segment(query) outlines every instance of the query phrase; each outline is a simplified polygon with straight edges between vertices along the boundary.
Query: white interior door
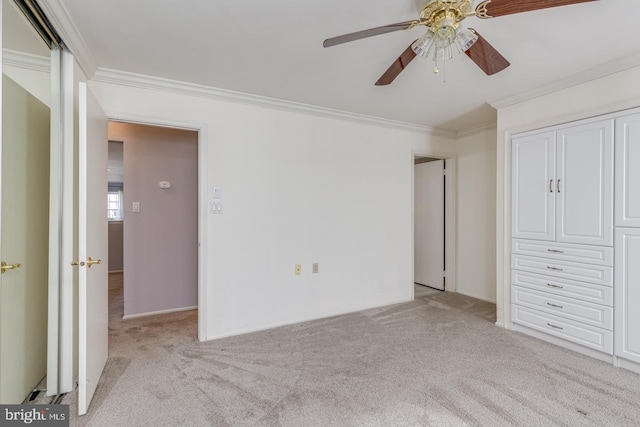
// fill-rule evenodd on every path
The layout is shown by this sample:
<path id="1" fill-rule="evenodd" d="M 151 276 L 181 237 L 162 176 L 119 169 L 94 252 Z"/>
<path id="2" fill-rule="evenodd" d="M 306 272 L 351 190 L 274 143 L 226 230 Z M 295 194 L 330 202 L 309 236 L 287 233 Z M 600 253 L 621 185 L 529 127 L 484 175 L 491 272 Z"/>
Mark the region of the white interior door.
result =
<path id="1" fill-rule="evenodd" d="M 0 277 L 0 404 L 17 404 L 22 402 L 46 374 L 47 336 L 49 172 L 49 108 L 13 80 L 3 74 L 1 87 L 2 99 L 2 136 L 0 140 L 1 165 L 0 184 L 0 256 L 3 265 Z"/>
<path id="2" fill-rule="evenodd" d="M 414 282 L 444 291 L 444 233 L 445 229 L 444 216 L 444 160 L 439 160 L 414 165 Z"/>
<path id="3" fill-rule="evenodd" d="M 78 393 L 78 409 L 80 416 L 86 413 L 107 360 L 108 350 L 108 230 L 106 206 L 107 198 L 108 134 L 106 116 L 85 83 L 80 82 L 79 87 L 79 210 L 78 218 L 79 236 L 78 254 L 80 262 L 79 269 L 79 329 L 78 376 L 79 380 Z"/>

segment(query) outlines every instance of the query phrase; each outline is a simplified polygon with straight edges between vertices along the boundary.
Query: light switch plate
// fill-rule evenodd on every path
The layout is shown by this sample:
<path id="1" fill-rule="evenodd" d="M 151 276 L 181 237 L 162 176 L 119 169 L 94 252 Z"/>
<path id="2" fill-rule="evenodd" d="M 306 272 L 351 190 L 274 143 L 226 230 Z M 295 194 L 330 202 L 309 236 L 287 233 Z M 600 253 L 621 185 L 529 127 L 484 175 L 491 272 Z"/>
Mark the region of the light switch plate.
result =
<path id="1" fill-rule="evenodd" d="M 223 206 L 221 202 L 211 201 L 210 204 L 210 213 L 213 214 L 222 214 L 223 210 Z"/>
<path id="2" fill-rule="evenodd" d="M 133 202 L 132 205 L 132 211 L 137 213 L 140 212 L 140 202 Z"/>

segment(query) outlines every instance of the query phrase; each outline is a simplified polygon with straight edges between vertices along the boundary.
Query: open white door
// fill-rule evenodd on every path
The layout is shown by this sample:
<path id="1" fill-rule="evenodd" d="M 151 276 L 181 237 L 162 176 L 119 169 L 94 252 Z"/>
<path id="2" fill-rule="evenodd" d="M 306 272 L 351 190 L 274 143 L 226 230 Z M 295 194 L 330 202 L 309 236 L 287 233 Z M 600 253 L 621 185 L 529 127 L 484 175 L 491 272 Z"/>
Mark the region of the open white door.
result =
<path id="1" fill-rule="evenodd" d="M 415 283 L 438 289 L 444 291 L 444 234 L 445 230 L 444 215 L 444 159 L 414 165 L 414 279 Z"/>
<path id="2" fill-rule="evenodd" d="M 79 416 L 86 413 L 107 360 L 108 350 L 108 273 L 107 269 L 108 237 L 108 230 L 106 206 L 108 185 L 107 178 L 108 152 L 108 124 L 106 116 L 85 83 L 81 82 L 79 86 L 79 212 L 78 220 L 79 232 L 79 301 L 78 406 Z"/>

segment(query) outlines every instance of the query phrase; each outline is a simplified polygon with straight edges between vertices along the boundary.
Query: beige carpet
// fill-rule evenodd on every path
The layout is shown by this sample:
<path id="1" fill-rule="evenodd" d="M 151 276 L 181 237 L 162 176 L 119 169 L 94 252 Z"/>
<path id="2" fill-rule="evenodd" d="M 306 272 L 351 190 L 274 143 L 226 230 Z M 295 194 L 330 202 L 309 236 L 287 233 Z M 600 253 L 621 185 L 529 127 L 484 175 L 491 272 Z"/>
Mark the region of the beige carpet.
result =
<path id="1" fill-rule="evenodd" d="M 640 426 L 640 376 L 493 325 L 495 305 L 451 293 L 427 292 L 416 301 L 204 343 L 196 342 L 196 312 L 181 313 L 124 321 L 115 312 L 111 318 L 109 361 L 88 415 L 72 419 L 72 425 L 111 426 L 454 426 L 472 425 L 493 426 Z M 112 302 L 118 300 L 117 278 L 112 275 Z M 74 395 L 68 395 L 67 401 L 73 403 Z"/>

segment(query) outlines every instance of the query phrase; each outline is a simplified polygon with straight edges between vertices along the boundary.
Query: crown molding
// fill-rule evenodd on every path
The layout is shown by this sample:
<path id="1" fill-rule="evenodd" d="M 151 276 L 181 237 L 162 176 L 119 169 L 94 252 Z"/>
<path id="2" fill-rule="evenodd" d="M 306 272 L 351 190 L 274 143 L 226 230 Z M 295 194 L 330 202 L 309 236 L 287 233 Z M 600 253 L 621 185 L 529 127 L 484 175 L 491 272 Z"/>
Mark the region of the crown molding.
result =
<path id="1" fill-rule="evenodd" d="M 486 131 L 493 130 L 497 130 L 497 122 L 489 122 L 458 131 L 456 134 L 456 138 L 461 138 L 477 134 Z"/>
<path id="2" fill-rule="evenodd" d="M 299 113 L 303 113 L 323 117 L 337 118 L 349 121 L 376 125 L 384 127 L 421 133 L 433 136 L 448 138 L 455 138 L 455 133 L 427 126 L 338 110 L 258 95 L 245 93 L 202 85 L 110 69 L 99 68 L 92 79 L 93 81 L 150 90 L 237 103 Z"/>
<path id="3" fill-rule="evenodd" d="M 523 102 L 558 91 L 585 83 L 639 66 L 640 66 L 640 51 L 617 59 L 580 72 L 558 80 L 549 84 L 520 92 L 511 96 L 499 99 L 489 103 L 494 108 L 499 109 L 514 105 Z"/>
<path id="4" fill-rule="evenodd" d="M 4 65 L 14 66 L 19 68 L 48 73 L 50 72 L 50 58 L 48 57 L 21 52 L 8 49 L 2 49 L 2 61 Z"/>
<path id="5" fill-rule="evenodd" d="M 64 5 L 58 0 L 39 1 L 38 3 L 42 10 L 62 39 L 63 43 L 71 52 L 74 56 L 78 64 L 89 80 L 94 75 L 98 67 L 96 61 Z"/>

